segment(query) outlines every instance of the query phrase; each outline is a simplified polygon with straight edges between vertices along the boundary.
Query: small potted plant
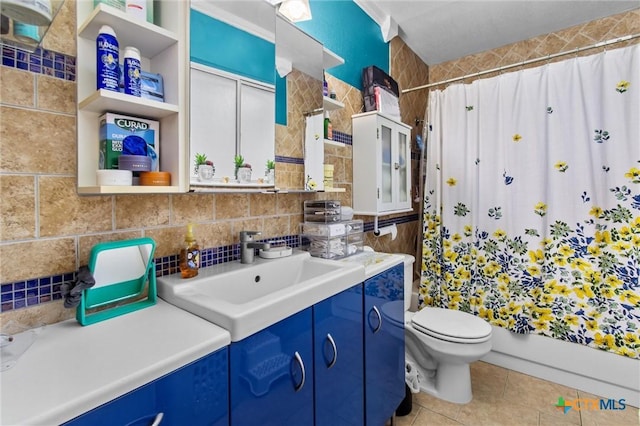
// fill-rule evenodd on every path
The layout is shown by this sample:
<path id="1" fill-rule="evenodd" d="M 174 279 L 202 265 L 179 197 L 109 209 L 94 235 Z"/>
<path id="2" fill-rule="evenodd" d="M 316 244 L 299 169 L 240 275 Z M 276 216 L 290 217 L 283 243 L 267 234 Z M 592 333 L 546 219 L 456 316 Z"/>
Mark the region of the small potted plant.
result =
<path id="1" fill-rule="evenodd" d="M 273 184 L 275 181 L 275 161 L 271 160 L 267 160 L 266 165 L 265 175 L 266 177 L 266 182 L 269 184 Z"/>
<path id="2" fill-rule="evenodd" d="M 195 170 L 194 170 L 200 181 L 208 181 L 212 179 L 215 172 L 215 167 L 212 161 L 208 160 L 206 154 L 196 153 L 195 158 Z"/>
<path id="3" fill-rule="evenodd" d="M 236 155 L 234 158 L 236 180 L 241 183 L 247 183 L 251 182 L 252 168 L 250 164 L 246 163 L 242 155 Z"/>

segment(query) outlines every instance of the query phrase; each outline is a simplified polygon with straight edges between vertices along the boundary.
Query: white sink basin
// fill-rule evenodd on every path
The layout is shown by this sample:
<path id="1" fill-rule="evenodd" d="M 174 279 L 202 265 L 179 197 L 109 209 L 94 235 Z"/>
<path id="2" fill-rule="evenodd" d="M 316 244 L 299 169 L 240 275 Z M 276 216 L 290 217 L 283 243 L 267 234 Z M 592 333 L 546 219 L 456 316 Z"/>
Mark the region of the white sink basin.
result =
<path id="1" fill-rule="evenodd" d="M 308 252 L 294 251 L 293 255 L 285 258 L 269 259 L 256 258 L 254 263 L 248 265 L 235 261 L 201 269 L 198 276 L 188 279 L 183 279 L 177 274 L 157 278 L 158 293 L 160 297 L 172 304 L 221 326 L 230 332 L 232 341 L 238 341 L 312 305 L 364 281 L 365 277 L 365 269 L 361 264 L 355 263 L 339 262 L 311 257 Z"/>

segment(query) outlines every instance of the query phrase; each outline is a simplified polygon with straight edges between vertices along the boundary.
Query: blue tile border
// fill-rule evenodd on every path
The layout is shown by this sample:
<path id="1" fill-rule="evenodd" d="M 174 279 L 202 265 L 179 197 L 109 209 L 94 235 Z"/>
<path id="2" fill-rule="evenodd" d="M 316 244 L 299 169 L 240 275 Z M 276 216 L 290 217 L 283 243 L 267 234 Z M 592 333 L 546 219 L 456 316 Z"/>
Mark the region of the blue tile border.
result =
<path id="1" fill-rule="evenodd" d="M 63 274 L 0 284 L 0 313 L 33 306 L 48 302 L 62 299 L 61 288 L 63 283 L 71 284 L 75 282 L 76 272 Z M 239 260 L 240 254 L 239 244 L 202 249 L 201 254 L 201 267 L 207 267 L 223 263 Z M 179 254 L 155 258 L 156 277 L 179 273 Z M 412 222 L 420 219 L 418 214 L 411 215 L 379 221 L 379 227 Z M 299 247 L 299 234 L 291 235 L 261 240 L 262 241 L 283 241 L 287 245 L 295 248 Z M 368 232 L 373 230 L 373 222 L 365 222 L 363 231 Z"/>
<path id="2" fill-rule="evenodd" d="M 37 74 L 42 74 L 69 81 L 75 81 L 76 77 L 76 57 L 40 48 L 38 48 L 33 52 L 26 51 L 18 47 L 2 43 L 0 43 L 2 55 L 2 65 L 8 67 L 28 71 Z"/>

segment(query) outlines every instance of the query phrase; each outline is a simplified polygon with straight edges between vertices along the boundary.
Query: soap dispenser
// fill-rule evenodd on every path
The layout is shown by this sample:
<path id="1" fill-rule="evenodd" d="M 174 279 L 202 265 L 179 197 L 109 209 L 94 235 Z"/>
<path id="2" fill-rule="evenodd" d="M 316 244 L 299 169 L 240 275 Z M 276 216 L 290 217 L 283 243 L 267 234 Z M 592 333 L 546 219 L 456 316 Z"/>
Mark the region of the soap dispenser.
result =
<path id="1" fill-rule="evenodd" d="M 187 224 L 187 231 L 184 242 L 180 252 L 180 263 L 179 265 L 182 278 L 189 278 L 197 276 L 200 262 L 200 250 L 193 233 L 193 224 Z"/>

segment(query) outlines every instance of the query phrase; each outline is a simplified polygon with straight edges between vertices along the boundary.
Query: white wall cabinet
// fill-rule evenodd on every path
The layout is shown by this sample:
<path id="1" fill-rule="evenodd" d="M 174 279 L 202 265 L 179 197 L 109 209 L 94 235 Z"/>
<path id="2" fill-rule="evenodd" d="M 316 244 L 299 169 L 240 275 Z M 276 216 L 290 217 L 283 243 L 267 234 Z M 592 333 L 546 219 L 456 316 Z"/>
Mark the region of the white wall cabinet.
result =
<path id="1" fill-rule="evenodd" d="M 353 207 L 356 214 L 376 216 L 412 211 L 411 198 L 411 127 L 403 123 L 396 121 L 374 111 L 352 116 L 353 134 Z"/>
<path id="2" fill-rule="evenodd" d="M 189 176 L 187 168 L 188 140 L 188 109 L 186 88 L 188 80 L 188 60 L 187 53 L 189 3 L 170 0 L 161 0 L 154 3 L 156 22 L 153 24 L 133 18 L 124 12 L 104 4 L 98 4 L 94 9 L 92 1 L 81 1 L 77 2 L 77 137 L 77 186 L 79 194 L 140 193 L 169 193 L 184 192 L 188 190 Z M 97 186 L 96 174 L 99 160 L 99 117 L 106 112 L 118 113 L 160 121 L 159 147 L 160 171 L 171 172 L 171 186 Z M 110 25 L 116 33 L 122 59 L 125 46 L 134 46 L 140 50 L 142 70 L 161 74 L 164 81 L 164 102 L 149 100 L 112 91 L 96 89 L 96 38 L 102 25 Z"/>

